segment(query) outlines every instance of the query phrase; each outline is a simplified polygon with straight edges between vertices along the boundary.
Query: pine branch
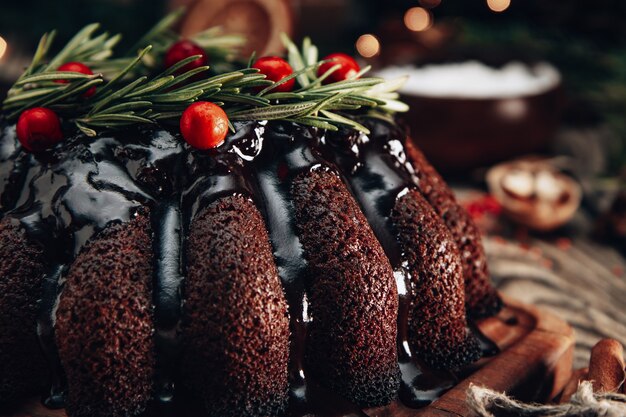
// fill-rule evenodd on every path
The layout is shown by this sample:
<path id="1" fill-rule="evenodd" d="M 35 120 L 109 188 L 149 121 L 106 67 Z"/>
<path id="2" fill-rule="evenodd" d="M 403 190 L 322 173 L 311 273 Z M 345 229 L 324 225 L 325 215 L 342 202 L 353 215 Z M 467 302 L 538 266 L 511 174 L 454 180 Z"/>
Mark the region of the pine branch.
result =
<path id="1" fill-rule="evenodd" d="M 55 33 L 45 34 L 31 64 L 10 90 L 3 106 L 9 120 L 15 120 L 24 109 L 45 105 L 75 124 L 77 128 L 88 136 L 95 136 L 100 129 L 117 129 L 136 124 L 153 124 L 177 119 L 190 104 L 199 100 L 211 101 L 223 107 L 230 120 L 286 120 L 331 130 L 335 130 L 342 126 L 366 132 L 367 128 L 343 114 L 357 111 L 383 117 L 396 111 L 406 111 L 406 105 L 398 101 L 397 90 L 405 80 L 386 81 L 380 78 L 362 77 L 370 68 L 365 68 L 352 78 L 339 82 L 323 83 L 338 68 L 337 64 L 318 77 L 318 69 L 325 61 L 318 61 L 318 50 L 306 37 L 300 51 L 287 36 L 283 36 L 290 63 L 294 70 L 292 75 L 278 82 L 268 80 L 249 64 L 247 68 L 207 77 L 208 66 L 203 66 L 181 74 L 176 73 L 199 56 L 192 56 L 156 75 L 147 74 L 148 62 L 164 50 L 167 44 L 179 38 L 169 29 L 180 15 L 178 11 L 161 21 L 139 41 L 138 46 L 150 41 L 135 57 L 111 58 L 112 48 L 120 37 L 106 34 L 96 35 L 97 25 L 89 25 L 82 30 L 55 56 L 45 63 Z M 55 70 L 61 63 L 80 58 L 111 68 L 111 75 L 105 78 L 102 74 L 86 75 Z M 219 29 L 209 29 L 199 35 L 200 44 L 207 48 L 239 45 L 240 39 L 233 37 L 221 37 Z M 292 92 L 277 92 L 276 88 L 295 77 L 299 88 Z M 93 86 L 97 86 L 96 95 L 86 98 L 82 95 Z"/>

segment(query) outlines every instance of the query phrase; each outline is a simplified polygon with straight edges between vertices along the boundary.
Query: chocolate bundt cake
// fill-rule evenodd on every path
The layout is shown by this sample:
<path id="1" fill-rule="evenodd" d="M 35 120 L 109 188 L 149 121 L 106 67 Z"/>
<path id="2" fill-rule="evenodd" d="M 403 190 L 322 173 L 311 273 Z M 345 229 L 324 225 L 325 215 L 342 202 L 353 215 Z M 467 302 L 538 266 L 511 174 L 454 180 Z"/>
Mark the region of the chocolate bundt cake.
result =
<path id="1" fill-rule="evenodd" d="M 467 365 L 494 351 L 494 344 L 479 333 L 472 319 L 496 313 L 501 303 L 490 282 L 478 231 L 444 182 L 395 121 L 395 113 L 407 110 L 396 92 L 404 81 L 370 78 L 351 56 L 336 52 L 319 61 L 317 48 L 305 37 L 301 49 L 284 35 L 289 61 L 272 55 L 244 64 L 235 59 L 234 47 L 244 42 L 213 28 L 184 40 L 172 30 L 181 10 L 163 19 L 137 43 L 137 57 L 112 51 L 120 36 L 96 33 L 97 25 L 87 25 L 55 56 L 50 55 L 53 33 L 43 36 L 32 62 L 7 93 L 0 118 L 0 412 L 8 404 L 40 392 L 49 408 L 65 408 L 69 417 L 207 416 L 212 417 L 365 416 L 363 409 L 383 407 L 397 400 L 412 408 L 430 404 L 469 371 Z"/>
<path id="2" fill-rule="evenodd" d="M 138 415 L 153 404 L 170 403 L 181 396 L 199 401 L 208 416 L 273 416 L 303 414 L 319 407 L 311 401 L 353 404 L 354 409 L 384 405 L 410 391 L 418 404 L 422 385 L 414 375 L 435 372 L 440 389 L 453 383 L 452 375 L 435 369 L 455 370 L 481 357 L 478 341 L 468 326 L 466 310 L 477 315 L 494 313 L 500 302 L 489 283 L 478 233 L 443 181 L 395 123 L 363 117 L 370 134 L 344 129 L 334 132 L 283 121 L 234 123 L 235 130 L 219 148 L 201 152 L 186 145 L 176 132 L 155 128 L 132 128 L 91 138 L 78 134 L 44 153 L 23 152 L 12 125 L 3 126 L 0 138 L 0 320 L 0 404 L 52 387 L 48 405 L 65 406 L 70 417 Z"/>

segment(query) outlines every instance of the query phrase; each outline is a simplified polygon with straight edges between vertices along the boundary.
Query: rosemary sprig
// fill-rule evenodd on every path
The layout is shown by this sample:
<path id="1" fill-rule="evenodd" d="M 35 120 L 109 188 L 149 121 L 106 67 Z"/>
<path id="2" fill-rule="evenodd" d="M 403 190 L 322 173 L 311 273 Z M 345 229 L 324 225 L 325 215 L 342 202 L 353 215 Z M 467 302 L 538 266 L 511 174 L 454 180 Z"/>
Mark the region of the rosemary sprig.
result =
<path id="1" fill-rule="evenodd" d="M 331 130 L 344 126 L 366 132 L 366 128 L 349 117 L 350 112 L 360 111 L 380 117 L 408 108 L 398 100 L 397 90 L 405 80 L 386 81 L 380 78 L 362 77 L 370 68 L 365 68 L 353 78 L 328 84 L 323 83 L 339 66 L 334 66 L 318 77 L 318 69 L 324 62 L 318 61 L 318 48 L 306 37 L 300 50 L 288 37 L 283 36 L 289 60 L 294 72 L 289 78 L 276 82 L 268 80 L 248 63 L 248 67 L 207 77 L 208 65 L 180 74 L 176 72 L 199 56 L 190 57 L 157 75 L 151 75 L 150 60 L 162 53 L 178 37 L 170 28 L 180 16 L 180 11 L 162 20 L 136 44 L 142 48 L 135 57 L 113 57 L 112 49 L 120 37 L 106 34 L 95 35 L 98 25 L 90 25 L 81 30 L 55 57 L 46 58 L 55 33 L 45 34 L 31 64 L 10 90 L 2 106 L 9 120 L 15 120 L 23 110 L 36 106 L 47 106 L 72 122 L 87 136 L 95 136 L 100 129 L 116 129 L 135 124 L 158 123 L 177 119 L 190 104 L 199 100 L 211 101 L 223 107 L 230 120 L 287 120 Z M 209 29 L 196 37 L 202 47 L 232 50 L 241 43 L 239 37 L 223 37 L 218 29 Z M 59 65 L 70 60 L 84 60 L 112 70 L 106 77 L 102 74 L 88 75 L 56 71 Z M 277 92 L 275 88 L 294 77 L 299 87 L 294 92 Z M 96 95 L 86 98 L 82 95 L 93 86 L 97 86 Z M 58 84 L 57 80 L 65 80 L 66 84 Z"/>
<path id="2" fill-rule="evenodd" d="M 134 56 L 148 45 L 152 46 L 151 53 L 143 57 L 142 61 L 143 67 L 135 70 L 143 69 L 143 75 L 160 67 L 164 55 L 171 45 L 180 39 L 180 35 L 172 29 L 185 13 L 185 8 L 181 7 L 165 17 L 151 28 L 126 54 L 126 61 L 119 62 L 127 65 Z M 189 39 L 204 49 L 211 58 L 212 64 L 231 69 L 232 65 L 227 65 L 237 57 L 239 49 L 245 44 L 245 39 L 242 35 L 230 34 L 225 34 L 221 27 L 211 27 L 192 36 Z"/>

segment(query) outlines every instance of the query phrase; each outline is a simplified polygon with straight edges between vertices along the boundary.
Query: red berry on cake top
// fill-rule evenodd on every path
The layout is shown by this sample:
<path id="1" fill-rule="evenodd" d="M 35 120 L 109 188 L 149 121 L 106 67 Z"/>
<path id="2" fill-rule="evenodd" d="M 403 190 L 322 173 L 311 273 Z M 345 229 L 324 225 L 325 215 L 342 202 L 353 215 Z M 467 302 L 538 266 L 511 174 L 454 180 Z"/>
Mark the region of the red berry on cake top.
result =
<path id="1" fill-rule="evenodd" d="M 221 107 L 209 102 L 200 101 L 192 104 L 183 112 L 180 121 L 180 130 L 186 142 L 191 146 L 198 149 L 205 150 L 217 147 L 223 143 L 228 132 L 228 117 Z"/>
<path id="2" fill-rule="evenodd" d="M 259 58 L 251 67 L 258 69 L 260 73 L 265 75 L 267 79 L 276 82 L 278 82 L 293 74 L 293 70 L 289 63 L 280 57 L 272 56 Z M 292 91 L 296 80 L 293 78 L 273 88 L 275 92 L 287 92 Z"/>
<path id="3" fill-rule="evenodd" d="M 16 128 L 18 138 L 23 148 L 30 152 L 34 152 L 44 150 L 51 147 L 63 139 L 63 135 L 59 119 L 55 112 L 47 108 L 41 107 L 37 107 L 23 111 L 18 120 Z"/>
<path id="4" fill-rule="evenodd" d="M 334 66 L 339 65 L 338 69 L 331 73 L 329 77 L 324 80 L 324 83 L 330 83 L 342 81 L 356 76 L 361 69 L 355 59 L 348 55 L 343 53 L 334 53 L 327 56 L 322 60 L 327 61 L 331 61 L 321 64 L 318 70 L 318 76 L 320 77 Z"/>
<path id="5" fill-rule="evenodd" d="M 83 74 L 88 75 L 94 75 L 90 68 L 86 65 L 82 63 L 78 62 L 69 62 L 64 64 L 63 64 L 57 68 L 57 71 L 74 72 Z M 90 97 L 94 95 L 96 91 L 96 87 L 92 87 L 83 94 L 84 97 Z M 63 84 L 69 83 L 69 80 L 56 80 L 55 82 Z"/>
<path id="6" fill-rule="evenodd" d="M 165 55 L 164 61 L 165 67 L 169 68 L 176 64 L 182 60 L 195 55 L 201 55 L 197 58 L 176 71 L 176 74 L 181 74 L 208 64 L 208 57 L 204 49 L 195 43 L 189 40 L 182 40 L 173 44 L 168 50 Z"/>

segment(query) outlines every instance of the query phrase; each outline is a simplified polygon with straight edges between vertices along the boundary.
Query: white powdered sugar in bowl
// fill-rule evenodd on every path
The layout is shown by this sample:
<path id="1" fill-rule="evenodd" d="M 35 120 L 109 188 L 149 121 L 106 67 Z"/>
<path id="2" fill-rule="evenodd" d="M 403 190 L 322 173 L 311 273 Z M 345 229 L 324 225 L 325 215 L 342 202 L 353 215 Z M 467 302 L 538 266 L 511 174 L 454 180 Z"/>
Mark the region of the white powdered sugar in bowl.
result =
<path id="1" fill-rule="evenodd" d="M 403 95 L 429 97 L 479 99 L 520 97 L 525 96 L 542 94 L 555 88 L 561 83 L 561 77 L 559 71 L 551 65 L 545 62 L 529 65 L 519 62 L 511 62 L 500 68 L 491 67 L 477 61 L 469 61 L 460 63 L 432 64 L 420 67 L 410 66 L 386 67 L 375 74 L 386 79 L 392 79 L 408 75 L 408 79 L 400 91 Z"/>

